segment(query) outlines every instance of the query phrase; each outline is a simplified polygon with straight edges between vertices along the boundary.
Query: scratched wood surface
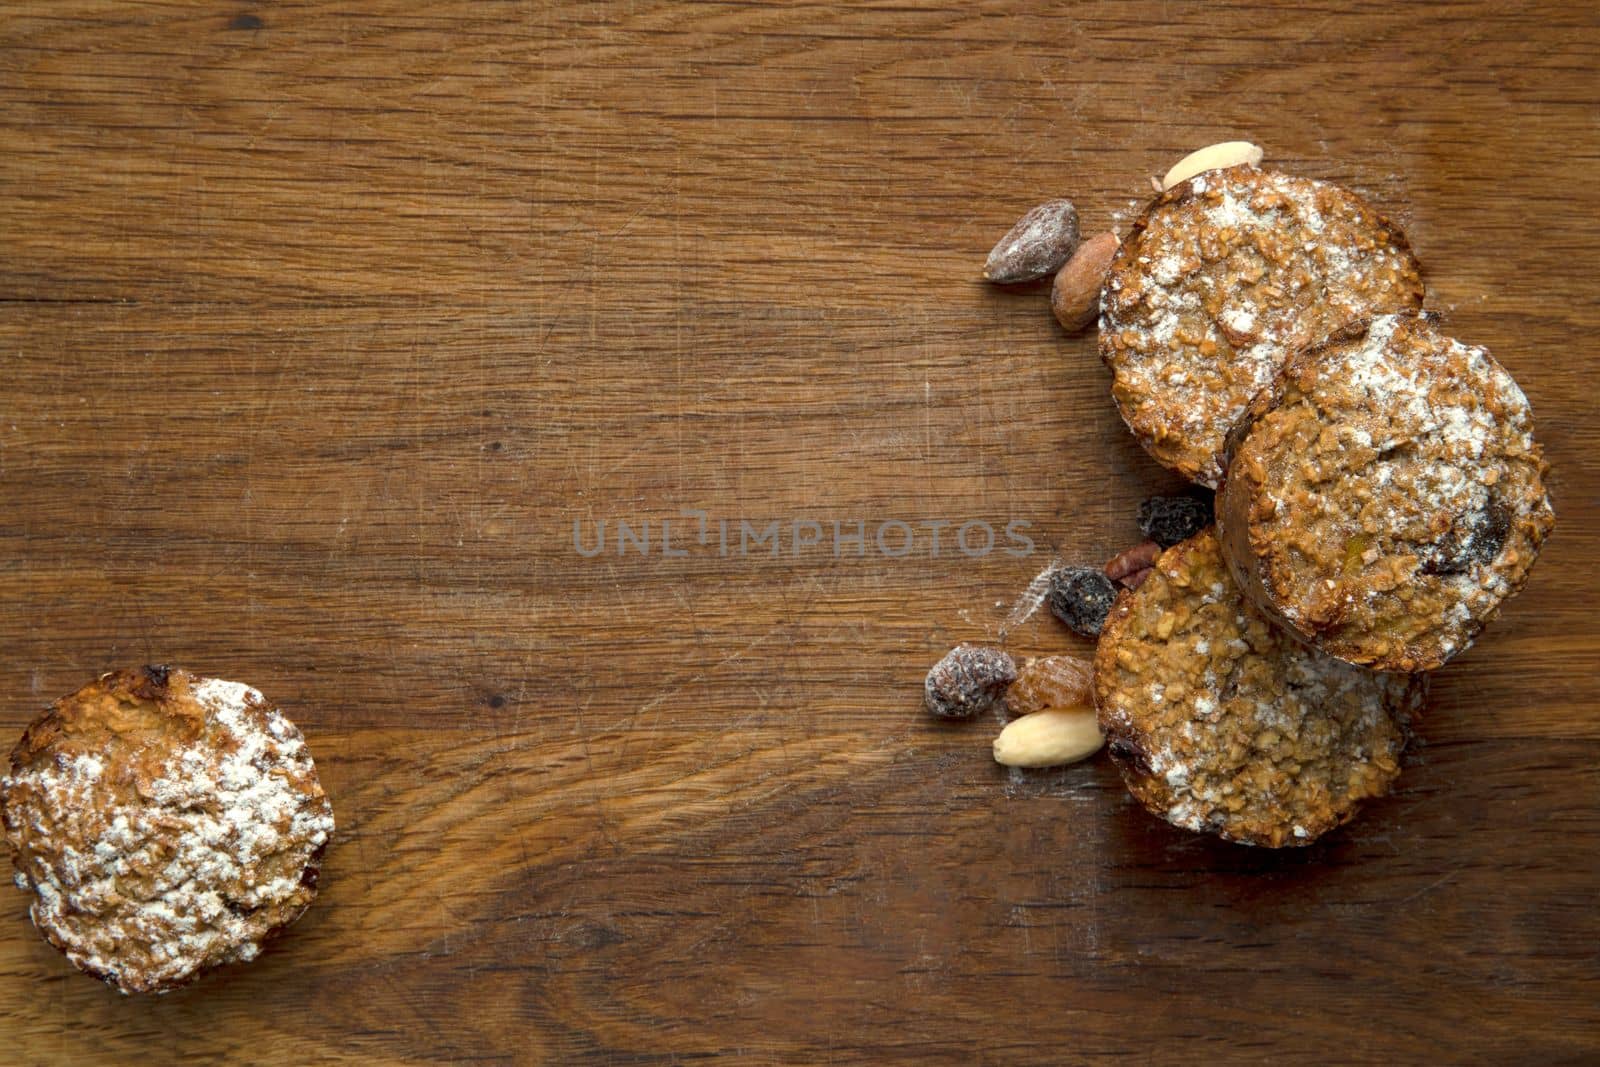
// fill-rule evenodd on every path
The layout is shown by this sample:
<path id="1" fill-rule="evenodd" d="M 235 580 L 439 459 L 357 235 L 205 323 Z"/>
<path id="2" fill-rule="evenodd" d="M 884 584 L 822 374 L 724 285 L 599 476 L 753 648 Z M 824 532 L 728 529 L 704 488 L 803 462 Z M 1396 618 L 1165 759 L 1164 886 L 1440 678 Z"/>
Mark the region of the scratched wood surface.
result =
<path id="1" fill-rule="evenodd" d="M 9 3 L 0 15 L 0 726 L 5 747 L 44 703 L 111 667 L 159 660 L 257 684 L 304 726 L 340 820 L 319 902 L 263 959 L 159 1000 L 125 999 L 74 972 L 31 929 L 20 892 L 0 908 L 0 1029 L 8 1062 L 682 1062 L 1037 1062 L 1094 1057 L 1576 1061 L 1600 1056 L 1600 625 L 1596 389 L 1600 254 L 1600 27 L 1592 4 L 1166 3 L 687 4 L 104 2 Z M 1248 851 L 1166 828 L 1130 803 L 1109 763 L 1011 776 L 989 759 L 994 722 L 940 728 L 918 711 L 922 674 L 954 641 L 994 639 L 1019 593 L 1053 556 L 1096 562 L 1132 542 L 1136 501 L 1173 485 L 1121 432 L 1091 342 L 1055 328 L 1042 290 L 995 291 L 976 280 L 983 253 L 1025 207 L 1052 194 L 1075 197 L 1089 229 L 1126 224 L 1156 174 L 1189 148 L 1238 135 L 1259 140 L 1280 166 L 1353 184 L 1402 221 L 1430 271 L 1431 300 L 1461 337 L 1491 346 L 1527 389 L 1552 461 L 1560 524 L 1529 588 L 1474 650 L 1443 672 L 1399 792 L 1306 851 Z M 1014 651 L 1088 650 L 1045 616 L 1008 635 Z M 1025 531 L 976 559 L 952 540 L 967 522 Z M 911 552 L 888 556 L 874 536 L 895 519 L 912 528 Z M 777 521 L 782 544 L 740 544 Z M 652 540 L 618 551 L 617 523 Z"/>

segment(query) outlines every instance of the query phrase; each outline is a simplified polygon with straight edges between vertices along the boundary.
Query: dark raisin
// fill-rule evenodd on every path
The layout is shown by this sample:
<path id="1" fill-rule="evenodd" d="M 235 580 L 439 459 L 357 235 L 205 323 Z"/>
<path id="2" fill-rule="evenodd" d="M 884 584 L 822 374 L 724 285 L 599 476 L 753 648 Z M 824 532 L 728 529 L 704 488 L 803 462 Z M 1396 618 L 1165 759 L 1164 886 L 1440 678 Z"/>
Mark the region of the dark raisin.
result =
<path id="1" fill-rule="evenodd" d="M 1144 535 L 1164 548 L 1173 546 L 1196 535 L 1212 522 L 1213 506 L 1211 500 L 1193 496 L 1153 497 L 1141 503 L 1138 510 L 1138 526 Z"/>
<path id="2" fill-rule="evenodd" d="M 1461 517 L 1437 544 L 1431 557 L 1424 562 L 1420 569 L 1423 574 L 1447 576 L 1468 573 L 1474 566 L 1489 564 L 1499 553 L 1510 533 L 1512 517 L 1507 508 L 1495 501 L 1490 501 L 1483 509 Z"/>
<path id="3" fill-rule="evenodd" d="M 1071 629 L 1084 636 L 1097 637 L 1116 598 L 1116 586 L 1100 569 L 1088 567 L 1065 567 L 1054 572 L 1051 577 L 1048 598 L 1052 612 Z"/>
<path id="4" fill-rule="evenodd" d="M 1017 675 L 1015 663 L 1008 654 L 997 648 L 962 645 L 952 650 L 929 671 L 925 684 L 925 704 L 930 714 L 942 719 L 967 719 L 993 706 Z"/>
<path id="5" fill-rule="evenodd" d="M 165 665 L 145 665 L 141 671 L 142 677 L 136 676 L 130 680 L 130 689 L 139 698 L 152 701 L 163 701 L 166 697 L 171 668 Z"/>
<path id="6" fill-rule="evenodd" d="M 1153 773 L 1148 756 L 1138 744 L 1128 739 L 1119 737 L 1111 740 L 1108 750 L 1114 761 L 1131 769 L 1141 775 L 1148 776 Z"/>

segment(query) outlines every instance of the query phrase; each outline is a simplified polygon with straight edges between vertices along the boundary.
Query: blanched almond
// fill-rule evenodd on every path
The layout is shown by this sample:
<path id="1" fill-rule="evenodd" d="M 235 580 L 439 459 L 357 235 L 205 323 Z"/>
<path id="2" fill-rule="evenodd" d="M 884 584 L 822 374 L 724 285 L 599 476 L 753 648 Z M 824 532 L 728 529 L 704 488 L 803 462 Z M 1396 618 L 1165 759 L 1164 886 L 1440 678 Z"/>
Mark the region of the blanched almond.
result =
<path id="1" fill-rule="evenodd" d="M 1170 169 L 1162 180 L 1162 190 L 1169 190 L 1178 184 L 1204 172 L 1244 164 L 1259 165 L 1264 157 L 1263 149 L 1254 144 L 1243 140 L 1215 144 L 1199 149 L 1186 156 Z"/>
<path id="2" fill-rule="evenodd" d="M 1074 763 L 1094 754 L 1104 743 L 1094 711 L 1086 706 L 1051 708 L 1018 718 L 1006 726 L 993 744 L 994 759 L 1003 765 L 1019 767 L 1047 767 Z"/>

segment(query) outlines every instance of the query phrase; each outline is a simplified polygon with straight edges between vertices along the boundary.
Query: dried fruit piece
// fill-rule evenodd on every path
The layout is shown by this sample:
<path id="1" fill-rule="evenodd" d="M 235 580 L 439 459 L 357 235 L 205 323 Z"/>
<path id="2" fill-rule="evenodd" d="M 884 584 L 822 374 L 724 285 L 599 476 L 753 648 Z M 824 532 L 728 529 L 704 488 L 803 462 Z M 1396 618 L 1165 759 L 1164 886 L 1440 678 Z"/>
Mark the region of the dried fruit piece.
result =
<path id="1" fill-rule="evenodd" d="M 1048 597 L 1052 612 L 1071 629 L 1087 638 L 1097 636 L 1116 597 L 1116 588 L 1103 572 L 1095 568 L 1075 566 L 1061 568 L 1052 575 Z"/>
<path id="2" fill-rule="evenodd" d="M 1436 545 L 1433 557 L 1424 561 L 1419 569 L 1421 575 L 1453 575 L 1467 573 L 1475 566 L 1489 565 L 1499 553 L 1508 537 L 1513 525 L 1512 512 L 1491 497 L 1483 507 L 1457 519 L 1456 523 Z"/>
<path id="3" fill-rule="evenodd" d="M 1137 524 L 1144 535 L 1164 548 L 1177 544 L 1197 534 L 1213 522 L 1213 506 L 1211 501 L 1192 496 L 1151 497 L 1139 505 Z"/>
<path id="4" fill-rule="evenodd" d="M 1243 140 L 1215 144 L 1196 150 L 1183 158 L 1168 171 L 1161 182 L 1162 190 L 1166 190 L 1203 172 L 1244 164 L 1259 165 L 1264 157 L 1263 149 L 1254 144 Z"/>
<path id="5" fill-rule="evenodd" d="M 1003 765 L 1019 767 L 1043 767 L 1064 765 L 1079 761 L 1097 752 L 1104 742 L 1094 711 L 1086 706 L 1046 709 L 1015 720 L 1004 728 L 993 744 L 994 759 Z"/>
<path id="6" fill-rule="evenodd" d="M 1065 655 L 1057 655 L 1031 659 L 1024 664 L 1005 695 L 1006 706 L 1016 715 L 1025 715 L 1038 712 L 1047 708 L 1086 704 L 1091 700 L 1093 669 L 1092 662 Z"/>
<path id="7" fill-rule="evenodd" d="M 925 704 L 930 714 L 942 719 L 967 719 L 993 705 L 1017 676 L 1016 664 L 1008 654 L 998 648 L 962 645 L 952 650 L 931 669 L 925 681 Z"/>
<path id="8" fill-rule="evenodd" d="M 1056 274 L 1052 289 L 1052 309 L 1059 323 L 1070 332 L 1084 330 L 1098 318 L 1101 290 L 1112 260 L 1120 243 L 1116 235 L 1108 230 L 1084 242 Z"/>
<path id="9" fill-rule="evenodd" d="M 1025 214 L 993 248 L 986 263 L 983 276 L 990 282 L 1008 284 L 1030 281 L 1054 272 L 1071 257 L 1079 243 L 1079 230 L 1076 209 L 1070 200 L 1058 199 L 1038 205 Z"/>
<path id="10" fill-rule="evenodd" d="M 1154 540 L 1147 540 L 1119 554 L 1106 564 L 1105 571 L 1107 577 L 1127 588 L 1135 588 L 1143 579 L 1143 573 L 1151 568 L 1162 551 L 1162 546 Z"/>

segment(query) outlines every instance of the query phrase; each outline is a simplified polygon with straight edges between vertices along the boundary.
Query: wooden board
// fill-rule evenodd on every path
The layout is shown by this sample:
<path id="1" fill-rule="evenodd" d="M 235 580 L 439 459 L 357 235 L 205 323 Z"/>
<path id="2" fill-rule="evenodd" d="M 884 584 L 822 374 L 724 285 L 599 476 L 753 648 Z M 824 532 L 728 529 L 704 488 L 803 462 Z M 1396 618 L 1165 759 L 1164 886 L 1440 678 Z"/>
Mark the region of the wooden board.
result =
<path id="1" fill-rule="evenodd" d="M 257 684 L 305 728 L 340 819 L 320 901 L 263 959 L 159 1000 L 127 1000 L 76 974 L 34 932 L 14 891 L 0 911 L 0 1028 L 10 1062 L 174 1061 L 182 1056 L 275 1062 L 1044 1061 L 1084 1057 L 1575 1061 L 1600 1056 L 1600 709 L 1595 275 L 1600 267 L 1600 24 L 1583 4 L 936 3 L 829 6 L 662 3 L 52 3 L 9 5 L 0 22 L 0 727 L 9 739 L 48 701 L 111 667 L 161 660 Z M 1053 556 L 1097 562 L 1133 541 L 1135 503 L 1174 485 L 1121 431 L 1091 342 L 1055 328 L 1042 290 L 998 291 L 977 280 L 983 253 L 1025 207 L 1052 194 L 1076 198 L 1088 229 L 1127 224 L 1155 174 L 1197 144 L 1253 137 L 1279 166 L 1355 185 L 1404 223 L 1455 334 L 1490 347 L 1526 386 L 1552 461 L 1559 525 L 1529 588 L 1474 650 L 1443 672 L 1400 791 L 1312 849 L 1271 854 L 1170 830 L 1132 805 L 1109 763 L 1011 776 L 989 759 L 994 722 L 940 728 L 918 710 L 924 670 L 955 641 L 994 638 L 1019 593 Z M 1027 522 L 1032 553 L 965 556 L 949 540 L 963 522 Z M 601 521 L 652 529 L 651 554 L 577 551 Z M 717 520 L 782 525 L 783 547 L 720 551 Z M 1088 648 L 1045 616 L 1009 635 L 1020 652 Z M 886 556 L 871 538 L 890 519 L 914 525 L 911 553 Z"/>

